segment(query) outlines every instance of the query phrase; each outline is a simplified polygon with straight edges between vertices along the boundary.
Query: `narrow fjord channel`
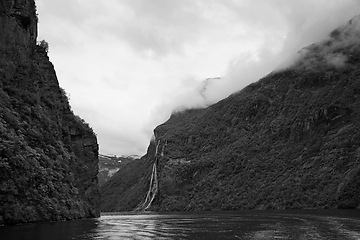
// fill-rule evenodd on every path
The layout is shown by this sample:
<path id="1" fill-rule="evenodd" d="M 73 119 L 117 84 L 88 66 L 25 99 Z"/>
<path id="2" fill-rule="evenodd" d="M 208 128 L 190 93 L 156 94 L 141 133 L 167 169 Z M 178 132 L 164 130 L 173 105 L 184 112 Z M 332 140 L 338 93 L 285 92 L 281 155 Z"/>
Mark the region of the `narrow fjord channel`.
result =
<path id="1" fill-rule="evenodd" d="M 360 210 L 291 210 L 289 211 L 258 211 L 214 212 L 170 213 L 146 213 L 142 214 L 126 213 L 113 213 L 103 214 L 99 219 L 87 219 L 63 222 L 27 224 L 15 226 L 0 226 L 0 233 L 1 239 L 21 240 L 26 239 L 40 240 L 45 239 L 59 240 L 76 239 L 86 240 L 105 239 L 109 240 L 122 239 L 243 239 L 252 239 L 256 240 L 265 239 L 285 239 L 304 240 L 319 239 L 360 240 Z"/>

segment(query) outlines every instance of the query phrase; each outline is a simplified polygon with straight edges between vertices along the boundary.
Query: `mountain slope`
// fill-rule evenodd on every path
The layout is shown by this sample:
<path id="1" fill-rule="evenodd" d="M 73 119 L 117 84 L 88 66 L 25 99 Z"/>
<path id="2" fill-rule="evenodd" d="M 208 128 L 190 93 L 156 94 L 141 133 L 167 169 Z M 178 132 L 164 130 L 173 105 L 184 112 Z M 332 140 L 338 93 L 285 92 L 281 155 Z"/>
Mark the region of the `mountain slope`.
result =
<path id="1" fill-rule="evenodd" d="M 96 137 L 92 129 L 79 117 L 73 114 L 64 90 L 60 88 L 54 68 L 48 58 L 46 44 L 36 45 L 37 29 L 37 18 L 34 0 L 8 0 L 0 2 L 0 27 L 1 31 L 0 42 L 0 223 L 11 224 L 24 222 L 45 221 L 99 216 L 99 208 L 100 196 L 97 183 L 98 161 L 98 146 Z"/>
<path id="2" fill-rule="evenodd" d="M 110 182 L 101 189 L 103 195 L 102 210 L 130 210 L 142 203 L 147 193 L 153 164 L 157 165 L 159 189 L 150 209 L 167 211 L 174 210 L 247 209 L 322 208 L 356 208 L 360 206 L 360 17 L 356 17 L 345 25 L 332 32 L 329 39 L 302 49 L 295 64 L 284 70 L 274 72 L 223 100 L 205 109 L 195 109 L 173 114 L 169 120 L 155 129 L 155 141 L 151 143 L 149 149 L 154 149 L 156 144 L 157 151 L 151 150 L 133 167 L 117 173 Z M 128 182 L 129 178 L 136 175 L 133 182 Z M 113 202 L 107 200 L 114 195 Z M 132 189 L 137 189 L 136 196 Z"/>
<path id="3" fill-rule="evenodd" d="M 103 155 L 99 154 L 99 172 L 97 176 L 98 178 L 99 186 L 101 186 L 111 178 L 118 170 L 122 168 L 129 163 L 135 160 L 135 158 L 130 156 L 121 156 L 123 157 L 111 156 Z"/>

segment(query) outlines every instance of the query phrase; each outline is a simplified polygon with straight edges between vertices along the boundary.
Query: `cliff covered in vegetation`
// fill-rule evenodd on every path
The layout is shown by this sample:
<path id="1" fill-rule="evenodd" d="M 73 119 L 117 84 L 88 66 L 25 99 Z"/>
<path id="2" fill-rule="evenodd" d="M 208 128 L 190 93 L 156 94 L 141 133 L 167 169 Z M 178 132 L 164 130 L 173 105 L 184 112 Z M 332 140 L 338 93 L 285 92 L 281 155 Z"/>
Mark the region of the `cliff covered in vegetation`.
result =
<path id="1" fill-rule="evenodd" d="M 0 0 L 0 27 L 1 31 L 0 42 L 0 223 L 14 223 L 94 217 L 99 216 L 99 203 L 100 196 L 97 183 L 98 163 L 98 146 L 96 137 L 92 129 L 79 117 L 73 114 L 64 90 L 60 88 L 54 68 L 47 55 L 47 44 L 36 45 L 37 31 L 37 18 L 34 0 Z"/>
<path id="2" fill-rule="evenodd" d="M 317 208 L 360 208 L 360 17 L 356 17 L 345 25 L 332 32 L 328 40 L 314 44 L 300 51 L 296 63 L 286 69 L 272 73 L 223 100 L 205 109 L 193 109 L 173 114 L 169 120 L 155 129 L 155 139 L 150 145 L 147 155 L 115 174 L 113 178 L 102 187 L 102 211 L 131 210 L 143 205 L 148 192 L 153 165 L 157 166 L 158 188 L 151 188 L 157 196 L 146 209 L 171 211 L 171 210 L 256 209 Z"/>

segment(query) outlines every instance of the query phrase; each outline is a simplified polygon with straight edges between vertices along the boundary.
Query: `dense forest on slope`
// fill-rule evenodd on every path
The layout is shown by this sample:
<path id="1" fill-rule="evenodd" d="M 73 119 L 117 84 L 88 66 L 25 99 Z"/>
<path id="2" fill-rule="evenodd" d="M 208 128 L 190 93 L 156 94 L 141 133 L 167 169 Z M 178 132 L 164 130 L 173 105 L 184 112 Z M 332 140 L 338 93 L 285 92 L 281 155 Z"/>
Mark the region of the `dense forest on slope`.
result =
<path id="1" fill-rule="evenodd" d="M 299 208 L 360 208 L 360 17 L 356 17 L 345 25 L 332 32 L 327 40 L 309 46 L 301 50 L 295 63 L 286 69 L 274 72 L 223 100 L 205 109 L 192 109 L 173 114 L 169 120 L 155 129 L 155 140 L 150 145 L 147 155 L 126 168 L 121 170 L 106 184 L 101 189 L 102 197 L 102 211 L 131 210 L 143 202 L 148 191 L 152 164 L 156 163 L 158 170 L 159 189 L 151 210 L 178 211 L 224 209 L 276 209 Z M 153 150 L 157 144 L 158 151 Z"/>
<path id="2" fill-rule="evenodd" d="M 1 31 L 0 42 L 0 223 L 13 223 L 93 217 L 99 216 L 99 206 L 100 196 L 97 183 L 98 161 L 98 146 L 96 136 L 87 123 L 72 112 L 65 91 L 60 88 L 54 68 L 47 55 L 47 44 L 43 42 L 36 46 L 37 28 L 37 18 L 34 0 L 8 0 L 0 2 L 0 27 Z"/>

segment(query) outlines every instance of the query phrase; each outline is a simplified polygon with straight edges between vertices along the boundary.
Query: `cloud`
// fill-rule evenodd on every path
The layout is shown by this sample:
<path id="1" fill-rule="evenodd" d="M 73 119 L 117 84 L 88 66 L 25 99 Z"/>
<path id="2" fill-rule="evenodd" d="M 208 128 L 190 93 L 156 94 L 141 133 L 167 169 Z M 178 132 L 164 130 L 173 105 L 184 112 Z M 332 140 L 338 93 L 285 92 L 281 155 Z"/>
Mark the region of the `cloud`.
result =
<path id="1" fill-rule="evenodd" d="M 134 51 L 149 57 L 162 57 L 171 54 L 188 54 L 188 49 L 195 45 L 214 43 L 218 41 L 223 41 L 228 37 L 234 40 L 239 40 L 239 44 L 245 41 L 254 41 L 254 35 L 261 35 L 261 31 L 270 26 L 270 24 L 254 29 L 254 25 L 249 27 L 246 23 L 250 22 L 251 16 L 244 18 L 239 12 L 235 12 L 233 8 L 236 1 L 229 0 L 225 1 L 209 0 L 210 1 L 194 0 L 172 1 L 160 0 L 152 1 L 140 0 L 128 1 L 122 1 L 118 8 L 126 11 L 125 17 L 120 14 L 111 26 L 104 26 L 107 32 L 115 33 L 120 40 L 126 42 Z M 248 10 L 243 8 L 242 13 L 247 13 L 251 6 L 247 5 Z"/>
<path id="2" fill-rule="evenodd" d="M 319 69 L 328 69 L 335 68 L 340 70 L 346 66 L 346 62 L 350 59 L 351 60 L 353 54 L 358 52 L 360 48 L 359 40 L 360 38 L 360 14 L 358 16 L 352 19 L 335 30 L 330 33 L 331 38 L 309 46 L 304 48 L 298 52 L 293 64 L 295 67 L 302 68 L 313 71 L 319 71 Z M 345 54 L 341 53 L 345 50 L 347 51 Z"/>
<path id="3" fill-rule="evenodd" d="M 140 0 L 112 0 L 91 2 L 84 0 L 37 0 L 40 22 L 40 39 L 44 39 L 50 43 L 50 59 L 54 63 L 60 84 L 70 95 L 70 101 L 74 111 L 86 120 L 94 129 L 98 136 L 101 152 L 120 155 L 125 154 L 144 154 L 154 128 L 169 118 L 171 112 L 187 108 L 204 107 L 214 103 L 264 76 L 282 64 L 291 61 L 289 57 L 301 48 L 326 37 L 327 33 L 359 12 L 359 2 L 355 0 L 304 0 L 300 1 L 278 0 Z M 340 66 L 343 59 L 335 55 L 327 60 Z M 204 82 L 206 78 L 222 77 Z"/>
<path id="4" fill-rule="evenodd" d="M 263 31 L 264 37 L 264 42 L 260 44 L 258 49 L 241 54 L 229 64 L 227 73 L 221 78 L 214 81 L 206 81 L 206 88 L 199 91 L 197 90 L 181 94 L 178 99 L 190 99 L 195 100 L 191 103 L 188 101 L 175 101 L 173 104 L 173 109 L 195 108 L 212 104 L 220 100 L 241 89 L 252 82 L 259 80 L 262 77 L 274 70 L 285 67 L 292 63 L 292 58 L 298 50 L 312 43 L 328 37 L 330 32 L 360 12 L 360 2 L 352 0 L 344 1 L 328 0 L 316 1 L 316 2 L 308 0 L 302 1 L 267 1 L 255 0 L 250 3 L 256 5 L 251 7 L 249 2 L 243 1 L 237 5 L 233 2 L 225 1 L 227 7 L 232 6 L 234 12 L 242 13 L 241 8 L 249 9 L 254 12 L 258 11 L 262 14 L 257 14 L 253 17 L 248 15 L 239 17 L 248 21 L 256 29 L 268 26 L 266 22 L 267 18 L 270 18 L 271 25 L 276 29 L 271 37 L 272 32 Z M 328 56 L 328 62 L 339 66 L 344 63 L 346 57 L 339 55 Z M 264 14 L 267 11 L 271 11 L 268 15 Z M 276 14 L 276 19 L 271 18 Z M 354 38 L 357 42 L 359 38 Z M 280 21 L 285 24 L 278 23 Z M 188 97 L 180 97 L 184 95 Z"/>
<path id="5" fill-rule="evenodd" d="M 347 56 L 346 56 L 342 54 L 329 54 L 331 55 L 327 55 L 326 58 L 327 63 L 335 67 L 336 68 L 341 68 L 345 66 L 347 60 Z"/>
<path id="6" fill-rule="evenodd" d="M 187 0 L 179 1 L 153 0 L 155 1 L 135 0 L 130 1 L 126 0 L 118 4 L 117 9 L 122 12 L 126 9 L 125 15 L 120 14 L 112 24 L 105 23 L 104 29 L 111 33 L 115 33 L 120 40 L 125 42 L 136 52 L 153 57 L 157 57 L 182 51 L 185 44 L 195 40 L 199 36 L 200 26 L 202 21 L 199 6 L 197 6 L 196 1 L 191 1 Z"/>
<path id="7" fill-rule="evenodd" d="M 360 13 L 360 2 L 351 0 L 345 1 L 328 0 L 314 1 L 307 0 L 303 1 L 265 1 L 257 0 L 255 1 L 223 1 L 219 3 L 237 16 L 241 21 L 246 22 L 251 29 L 246 31 L 247 34 L 254 36 L 254 30 L 260 31 L 258 38 L 254 39 L 262 39 L 256 45 L 257 49 L 251 49 L 240 54 L 229 63 L 226 73 L 220 78 L 211 78 L 203 81 L 192 88 L 182 92 L 174 96 L 164 104 L 158 105 L 153 111 L 153 116 L 148 123 L 147 127 L 158 124 L 164 121 L 175 111 L 181 111 L 190 108 L 203 108 L 215 103 L 231 94 L 240 90 L 249 84 L 258 80 L 272 71 L 288 66 L 293 63 L 294 59 L 298 50 L 310 44 L 327 38 L 330 32 L 347 21 L 355 15 Z M 332 64 L 340 68 L 346 59 L 343 55 L 336 55 L 328 56 L 327 61 Z M 354 38 L 357 42 L 359 38 Z"/>

